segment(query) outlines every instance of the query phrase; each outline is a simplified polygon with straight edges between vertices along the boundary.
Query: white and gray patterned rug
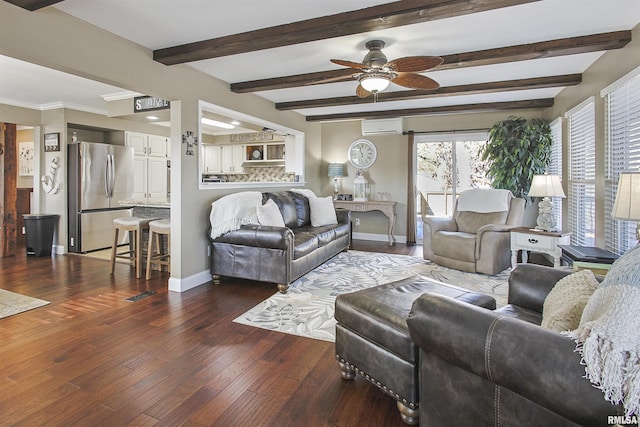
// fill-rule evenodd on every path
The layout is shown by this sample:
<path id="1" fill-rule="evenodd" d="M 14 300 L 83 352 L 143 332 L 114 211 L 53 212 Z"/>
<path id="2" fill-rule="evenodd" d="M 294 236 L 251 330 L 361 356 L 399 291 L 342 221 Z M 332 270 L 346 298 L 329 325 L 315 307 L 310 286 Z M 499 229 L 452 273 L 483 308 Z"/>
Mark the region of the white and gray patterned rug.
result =
<path id="1" fill-rule="evenodd" d="M 49 304 L 49 302 L 35 298 L 12 292 L 6 290 L 0 289 L 0 318 L 8 317 L 13 315 L 39 307 Z"/>
<path id="2" fill-rule="evenodd" d="M 350 250 L 339 254 L 294 282 L 290 286 L 287 294 L 277 293 L 237 318 L 233 322 L 260 328 L 311 338 L 335 342 L 335 324 L 334 313 L 335 299 L 337 295 L 396 281 L 416 275 L 420 275 L 495 297 L 498 306 L 506 305 L 507 296 L 507 281 L 510 273 L 510 269 L 493 276 L 463 272 L 442 267 L 418 257 L 357 251 Z"/>

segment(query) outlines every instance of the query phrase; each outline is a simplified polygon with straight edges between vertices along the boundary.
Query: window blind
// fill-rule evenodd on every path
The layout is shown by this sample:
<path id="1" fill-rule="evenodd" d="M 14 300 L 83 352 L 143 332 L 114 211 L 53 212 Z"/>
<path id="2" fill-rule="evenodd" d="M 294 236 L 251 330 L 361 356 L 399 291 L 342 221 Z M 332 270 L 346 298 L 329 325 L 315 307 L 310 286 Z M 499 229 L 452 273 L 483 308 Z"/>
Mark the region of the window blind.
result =
<path id="1" fill-rule="evenodd" d="M 610 215 L 615 199 L 620 172 L 631 171 L 640 171 L 640 71 L 636 70 L 634 76 L 626 76 L 624 83 L 617 85 L 605 95 L 605 194 L 605 245 L 607 249 L 615 253 L 621 254 L 637 244 L 635 232 L 637 223 L 630 221 L 614 220 Z"/>
<path id="2" fill-rule="evenodd" d="M 569 232 L 572 231 L 571 240 L 572 245 L 587 246 L 595 246 L 595 106 L 593 98 L 591 98 L 567 113 L 569 136 L 569 173 L 568 198 L 569 202 L 568 219 Z"/>
<path id="3" fill-rule="evenodd" d="M 562 178 L 562 118 L 558 118 L 550 123 L 552 140 L 551 151 L 551 160 L 547 168 L 547 173 L 550 175 L 557 175 Z M 562 198 L 556 197 L 552 199 L 555 219 L 558 228 L 562 229 Z"/>

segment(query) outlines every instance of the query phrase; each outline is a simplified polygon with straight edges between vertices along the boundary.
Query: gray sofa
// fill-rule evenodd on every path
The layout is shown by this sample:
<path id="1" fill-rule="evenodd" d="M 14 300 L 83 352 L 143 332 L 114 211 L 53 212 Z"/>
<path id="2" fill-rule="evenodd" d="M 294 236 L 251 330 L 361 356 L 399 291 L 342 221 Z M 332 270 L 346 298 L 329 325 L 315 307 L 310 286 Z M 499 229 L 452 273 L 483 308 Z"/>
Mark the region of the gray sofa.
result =
<path id="1" fill-rule="evenodd" d="M 407 324 L 413 341 L 420 347 L 419 414 L 421 424 L 432 426 L 446 425 L 503 426 L 610 426 L 608 416 L 623 415 L 621 407 L 612 405 L 605 400 L 602 391 L 595 388 L 584 377 L 585 371 L 573 340 L 559 333 L 541 327 L 543 303 L 547 295 L 558 280 L 571 272 L 532 264 L 520 264 L 514 269 L 509 280 L 509 304 L 494 311 L 483 309 L 435 294 L 425 294 L 414 302 Z"/>
<path id="2" fill-rule="evenodd" d="M 342 251 L 347 250 L 351 242 L 351 211 L 336 208 L 337 225 L 311 226 L 311 212 L 308 198 L 294 190 L 274 193 L 266 192 L 262 194 L 263 203 L 270 199 L 276 203 L 284 220 L 285 227 L 268 226 L 255 224 L 242 225 L 239 229 L 225 233 L 214 239 L 210 239 L 211 256 L 210 261 L 210 272 L 214 283 L 220 283 L 221 276 L 276 283 L 279 291 L 285 293 L 292 282 Z"/>

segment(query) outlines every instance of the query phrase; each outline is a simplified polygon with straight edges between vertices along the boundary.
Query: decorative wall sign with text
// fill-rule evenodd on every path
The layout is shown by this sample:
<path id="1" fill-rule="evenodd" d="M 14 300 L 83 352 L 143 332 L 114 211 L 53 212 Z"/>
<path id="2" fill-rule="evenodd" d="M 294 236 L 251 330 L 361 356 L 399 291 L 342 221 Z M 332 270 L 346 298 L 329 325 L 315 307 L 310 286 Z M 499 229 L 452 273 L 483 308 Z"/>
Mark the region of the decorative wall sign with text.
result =
<path id="1" fill-rule="evenodd" d="M 170 101 L 155 97 L 149 96 L 140 96 L 138 97 L 134 97 L 134 113 L 146 111 L 162 110 L 170 108 Z"/>
<path id="2" fill-rule="evenodd" d="M 256 132 L 254 133 L 247 133 L 233 134 L 229 135 L 230 139 L 230 142 L 251 142 L 268 141 L 273 140 L 273 133 L 265 132 Z"/>

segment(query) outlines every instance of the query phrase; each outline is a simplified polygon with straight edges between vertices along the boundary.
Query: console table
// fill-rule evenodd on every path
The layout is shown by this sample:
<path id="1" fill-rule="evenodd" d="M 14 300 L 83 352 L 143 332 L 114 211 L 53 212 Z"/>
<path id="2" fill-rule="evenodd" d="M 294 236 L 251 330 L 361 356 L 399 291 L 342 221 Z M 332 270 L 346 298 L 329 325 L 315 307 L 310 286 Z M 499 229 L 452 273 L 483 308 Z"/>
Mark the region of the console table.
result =
<path id="1" fill-rule="evenodd" d="M 392 201 L 368 201 L 364 202 L 356 201 L 348 201 L 334 200 L 333 203 L 335 208 L 342 208 L 357 212 L 381 211 L 389 220 L 388 237 L 390 246 L 394 244 L 396 241 L 394 234 L 395 224 L 397 215 L 396 212 L 396 202 Z"/>
<path id="2" fill-rule="evenodd" d="M 571 232 L 548 232 L 531 229 L 527 227 L 519 227 L 511 230 L 510 239 L 511 253 L 512 251 L 511 264 L 514 268 L 517 262 L 517 252 L 522 249 L 522 262 L 527 264 L 528 258 L 527 251 L 537 252 L 547 254 L 553 258 L 554 268 L 560 267 L 560 262 L 562 255 L 562 251 L 559 245 L 569 245 Z"/>

